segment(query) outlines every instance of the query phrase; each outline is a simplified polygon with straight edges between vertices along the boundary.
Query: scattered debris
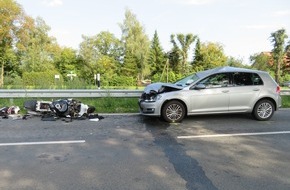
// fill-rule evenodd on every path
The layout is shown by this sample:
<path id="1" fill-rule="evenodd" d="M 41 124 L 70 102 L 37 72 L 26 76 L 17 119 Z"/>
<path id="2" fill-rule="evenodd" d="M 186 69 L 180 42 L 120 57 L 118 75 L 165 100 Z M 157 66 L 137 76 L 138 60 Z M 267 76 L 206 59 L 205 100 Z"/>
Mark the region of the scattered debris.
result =
<path id="1" fill-rule="evenodd" d="M 4 107 L 0 109 L 0 115 L 2 118 L 3 119 L 7 119 L 10 117 L 8 116 L 13 116 L 13 117 L 18 115 L 20 110 L 21 109 L 17 106 L 11 106 L 9 107 Z"/>
<path id="2" fill-rule="evenodd" d="M 25 109 L 28 110 L 28 113 L 41 116 L 41 120 L 44 121 L 54 121 L 60 118 L 66 118 L 70 119 L 70 123 L 73 119 L 80 120 L 89 119 L 92 117 L 96 118 L 103 119 L 103 117 L 101 117 L 94 113 L 95 109 L 95 107 L 84 104 L 81 102 L 77 100 L 73 99 L 58 99 L 60 100 L 52 101 L 46 101 L 30 100 L 25 102 L 24 105 Z"/>
<path id="3" fill-rule="evenodd" d="M 98 121 L 102 119 L 104 119 L 104 117 L 97 115 L 99 114 L 95 114 L 93 115 L 89 115 L 88 118 L 90 121 Z"/>
<path id="4" fill-rule="evenodd" d="M 0 109 L 0 116 L 4 119 L 12 118 L 14 120 L 18 120 L 20 119 L 25 120 L 30 117 L 35 116 L 40 116 L 42 121 L 55 121 L 60 118 L 64 118 L 65 122 L 71 122 L 75 119 L 76 120 L 85 120 L 87 119 L 97 121 L 105 118 L 93 112 L 95 111 L 95 107 L 84 104 L 78 100 L 72 99 L 58 99 L 60 100 L 53 101 L 31 100 L 29 100 L 24 103 L 24 107 L 27 111 L 27 114 L 23 115 L 19 114 L 20 109 L 18 106 L 4 107 Z"/>

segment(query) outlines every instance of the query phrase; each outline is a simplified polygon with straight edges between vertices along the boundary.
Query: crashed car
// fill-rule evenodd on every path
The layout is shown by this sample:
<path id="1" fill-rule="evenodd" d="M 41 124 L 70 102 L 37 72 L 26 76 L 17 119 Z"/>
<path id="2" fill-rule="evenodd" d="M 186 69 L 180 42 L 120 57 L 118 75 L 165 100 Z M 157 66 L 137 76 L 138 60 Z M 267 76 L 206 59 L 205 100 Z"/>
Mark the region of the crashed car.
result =
<path id="1" fill-rule="evenodd" d="M 154 83 L 147 86 L 139 99 L 139 105 L 141 114 L 149 116 L 161 116 L 166 122 L 181 122 L 185 116 L 191 115 L 208 114 L 231 113 L 252 113 L 255 119 L 262 121 L 270 119 L 276 110 L 281 106 L 280 87 L 267 72 L 242 68 L 230 67 L 221 67 L 196 73 L 178 81 L 172 84 L 164 83 Z"/>

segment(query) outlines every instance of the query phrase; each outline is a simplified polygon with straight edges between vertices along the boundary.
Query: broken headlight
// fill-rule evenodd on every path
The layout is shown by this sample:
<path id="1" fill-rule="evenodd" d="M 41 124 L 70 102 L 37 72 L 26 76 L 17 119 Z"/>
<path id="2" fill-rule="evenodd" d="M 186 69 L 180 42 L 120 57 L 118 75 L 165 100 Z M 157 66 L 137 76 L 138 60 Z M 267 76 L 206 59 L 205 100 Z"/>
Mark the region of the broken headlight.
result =
<path id="1" fill-rule="evenodd" d="M 147 94 L 148 93 L 144 93 L 141 98 L 142 99 L 147 102 L 154 102 L 160 99 L 161 97 L 161 95 L 157 93 L 158 92 L 151 90 L 153 91 L 149 91 L 151 92 Z"/>

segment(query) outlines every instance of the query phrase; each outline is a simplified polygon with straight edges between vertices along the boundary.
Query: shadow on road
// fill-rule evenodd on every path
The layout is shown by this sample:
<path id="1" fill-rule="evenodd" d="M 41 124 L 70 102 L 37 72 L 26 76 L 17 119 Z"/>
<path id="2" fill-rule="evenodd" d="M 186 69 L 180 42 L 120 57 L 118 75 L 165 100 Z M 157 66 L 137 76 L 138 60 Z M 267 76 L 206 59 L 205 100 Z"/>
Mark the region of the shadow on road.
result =
<path id="1" fill-rule="evenodd" d="M 206 175 L 203 169 L 199 164 L 197 160 L 187 155 L 184 149 L 183 150 L 183 145 L 177 142 L 176 138 L 172 137 L 166 130 L 171 124 L 164 122 L 157 118 L 152 118 L 144 117 L 143 121 L 146 125 L 146 129 L 153 135 L 155 144 L 162 148 L 163 151 L 170 163 L 174 166 L 175 170 L 186 182 L 186 186 L 188 190 L 203 189 L 210 189 L 212 190 L 217 189 Z"/>

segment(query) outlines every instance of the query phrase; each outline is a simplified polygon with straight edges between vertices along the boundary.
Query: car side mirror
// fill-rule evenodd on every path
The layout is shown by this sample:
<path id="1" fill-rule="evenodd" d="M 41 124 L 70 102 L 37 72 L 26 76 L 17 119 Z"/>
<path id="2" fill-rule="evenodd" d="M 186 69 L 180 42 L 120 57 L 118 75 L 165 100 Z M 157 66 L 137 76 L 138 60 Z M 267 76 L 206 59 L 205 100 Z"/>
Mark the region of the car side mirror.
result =
<path id="1" fill-rule="evenodd" d="M 197 90 L 205 89 L 207 87 L 203 84 L 198 84 L 196 85 L 195 85 L 194 89 Z"/>

